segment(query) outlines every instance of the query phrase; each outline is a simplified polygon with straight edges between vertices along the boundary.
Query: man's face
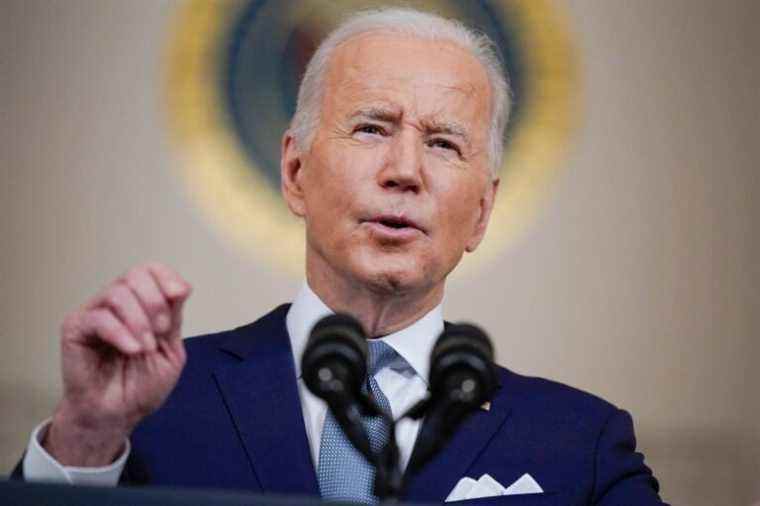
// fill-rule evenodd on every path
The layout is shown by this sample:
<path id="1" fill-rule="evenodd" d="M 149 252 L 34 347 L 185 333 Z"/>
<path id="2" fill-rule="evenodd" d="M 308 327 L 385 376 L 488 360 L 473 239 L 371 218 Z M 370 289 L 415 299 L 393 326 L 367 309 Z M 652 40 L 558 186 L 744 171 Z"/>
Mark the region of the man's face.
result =
<path id="1" fill-rule="evenodd" d="M 471 251 L 478 245 L 485 231 L 497 186 L 489 174 L 487 146 L 491 93 L 484 68 L 467 51 L 450 42 L 424 40 L 390 33 L 372 32 L 350 40 L 339 47 L 330 62 L 320 121 L 309 151 L 300 154 L 287 133 L 283 143 L 283 190 L 290 209 L 306 221 L 308 275 L 333 276 L 377 291 L 408 292 L 439 287 L 466 250 Z"/>

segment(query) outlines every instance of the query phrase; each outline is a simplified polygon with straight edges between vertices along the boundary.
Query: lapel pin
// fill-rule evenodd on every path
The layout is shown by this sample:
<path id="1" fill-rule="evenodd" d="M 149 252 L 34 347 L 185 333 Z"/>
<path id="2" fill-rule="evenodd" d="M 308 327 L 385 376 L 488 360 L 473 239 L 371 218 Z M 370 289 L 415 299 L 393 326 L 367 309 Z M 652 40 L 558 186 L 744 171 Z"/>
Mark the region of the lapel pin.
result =
<path id="1" fill-rule="evenodd" d="M 490 401 L 486 401 L 481 405 L 481 409 L 485 411 L 490 411 L 491 405 Z"/>

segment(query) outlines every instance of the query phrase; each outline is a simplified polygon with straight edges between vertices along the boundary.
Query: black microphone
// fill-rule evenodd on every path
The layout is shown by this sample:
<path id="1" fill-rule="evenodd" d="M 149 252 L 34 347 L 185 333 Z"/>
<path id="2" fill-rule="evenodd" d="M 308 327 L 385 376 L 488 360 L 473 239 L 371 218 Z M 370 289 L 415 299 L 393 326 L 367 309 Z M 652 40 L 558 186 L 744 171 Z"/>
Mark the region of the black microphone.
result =
<path id="1" fill-rule="evenodd" d="M 417 471 L 427 463 L 448 441 L 465 419 L 491 398 L 498 384 L 497 376 L 493 363 L 494 355 L 493 346 L 486 333 L 475 325 L 467 324 L 453 324 L 446 327 L 436 342 L 431 354 L 429 380 L 430 396 L 415 406 L 407 415 L 413 418 L 426 417 L 410 467 L 412 471 Z"/>
<path id="2" fill-rule="evenodd" d="M 354 318 L 345 314 L 335 314 L 324 317 L 313 328 L 303 355 L 301 368 L 304 382 L 312 393 L 326 402 L 335 418 L 352 444 L 371 461 L 373 461 L 369 438 L 362 424 L 362 414 L 374 411 L 360 390 L 366 377 L 367 347 L 366 337 L 360 323 Z"/>

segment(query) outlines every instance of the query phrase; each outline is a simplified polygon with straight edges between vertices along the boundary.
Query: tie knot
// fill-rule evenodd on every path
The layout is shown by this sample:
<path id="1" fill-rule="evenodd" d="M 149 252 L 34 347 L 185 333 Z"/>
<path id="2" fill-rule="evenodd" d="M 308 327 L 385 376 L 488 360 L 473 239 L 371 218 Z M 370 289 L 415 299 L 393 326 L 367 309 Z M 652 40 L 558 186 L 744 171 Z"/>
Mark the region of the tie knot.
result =
<path id="1" fill-rule="evenodd" d="M 389 344 L 379 340 L 373 339 L 368 341 L 368 374 L 370 377 L 374 375 L 394 361 L 398 354 Z"/>

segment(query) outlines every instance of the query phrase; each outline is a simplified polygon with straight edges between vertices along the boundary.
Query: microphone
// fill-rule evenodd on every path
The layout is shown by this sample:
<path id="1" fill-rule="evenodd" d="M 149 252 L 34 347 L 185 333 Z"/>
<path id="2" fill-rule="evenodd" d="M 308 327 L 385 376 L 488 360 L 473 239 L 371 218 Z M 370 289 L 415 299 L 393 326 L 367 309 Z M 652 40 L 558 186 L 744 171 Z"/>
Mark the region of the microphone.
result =
<path id="1" fill-rule="evenodd" d="M 313 327 L 302 358 L 302 374 L 305 383 L 312 393 L 326 402 L 336 420 L 350 441 L 368 460 L 373 461 L 369 438 L 362 423 L 362 414 L 375 411 L 362 394 L 361 389 L 367 373 L 367 345 L 365 333 L 357 320 L 347 314 L 333 314 L 323 318 Z"/>
<path id="2" fill-rule="evenodd" d="M 497 377 L 493 362 L 494 356 L 493 345 L 485 332 L 475 325 L 467 324 L 453 324 L 446 327 L 436 342 L 431 354 L 429 381 L 430 395 L 411 409 L 407 416 L 414 418 L 427 417 L 410 467 L 416 472 L 429 461 L 448 441 L 465 419 L 491 398 L 497 386 Z"/>

